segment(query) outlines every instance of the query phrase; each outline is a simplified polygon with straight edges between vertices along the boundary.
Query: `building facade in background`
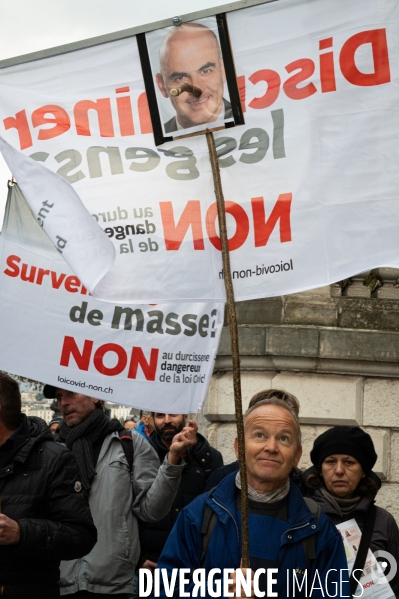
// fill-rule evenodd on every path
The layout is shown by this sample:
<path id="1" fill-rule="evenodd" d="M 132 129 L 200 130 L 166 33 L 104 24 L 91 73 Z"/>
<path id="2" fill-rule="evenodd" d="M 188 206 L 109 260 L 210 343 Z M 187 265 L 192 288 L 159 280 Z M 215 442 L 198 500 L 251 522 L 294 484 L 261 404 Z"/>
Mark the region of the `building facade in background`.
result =
<path id="1" fill-rule="evenodd" d="M 357 276 L 337 284 L 293 295 L 237 303 L 241 362 L 243 406 L 245 410 L 251 397 L 262 389 L 283 388 L 297 396 L 301 405 L 300 418 L 303 433 L 304 451 L 299 467 L 305 469 L 311 465 L 309 455 L 314 439 L 328 428 L 336 424 L 359 425 L 372 436 L 379 457 L 374 469 L 384 483 L 377 497 L 377 504 L 391 512 L 399 523 L 399 270 L 384 268 Z M 227 325 L 223 331 L 214 373 L 201 422 L 201 431 L 205 431 L 210 444 L 222 452 L 226 464 L 235 460 L 233 443 L 236 433 L 229 329 Z"/>
<path id="2" fill-rule="evenodd" d="M 31 391 L 29 392 L 21 392 L 22 406 L 22 411 L 28 416 L 34 416 L 42 418 L 48 424 L 56 414 L 54 409 L 56 405 L 52 400 L 45 399 L 41 392 Z M 130 417 L 139 417 L 139 411 L 129 406 L 107 402 L 105 406 L 109 411 L 110 418 L 116 418 L 123 422 Z"/>

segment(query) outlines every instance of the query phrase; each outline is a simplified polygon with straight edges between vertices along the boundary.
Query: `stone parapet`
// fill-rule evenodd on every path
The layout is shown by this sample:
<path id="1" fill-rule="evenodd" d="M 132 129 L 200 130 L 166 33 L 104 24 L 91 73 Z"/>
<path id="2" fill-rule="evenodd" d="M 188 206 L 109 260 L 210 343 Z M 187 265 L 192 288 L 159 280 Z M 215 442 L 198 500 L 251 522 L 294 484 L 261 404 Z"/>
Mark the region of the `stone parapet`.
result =
<path id="1" fill-rule="evenodd" d="M 368 273 L 361 276 L 354 277 L 353 284 L 348 286 L 343 295 L 341 286 L 337 284 L 286 296 L 259 299 L 237 303 L 237 315 L 239 324 L 311 325 L 354 329 L 399 331 L 399 287 L 398 280 L 395 274 L 385 281 L 383 286 L 372 294 L 369 287 L 362 285 Z M 389 269 L 379 269 L 385 271 Z M 386 279 L 385 275 L 381 278 Z"/>
<path id="2" fill-rule="evenodd" d="M 391 364 L 397 367 L 399 377 L 399 332 L 394 332 L 344 329 L 299 325 L 240 325 L 238 329 L 239 335 L 239 347 L 241 356 L 289 356 L 313 358 L 324 360 L 358 361 Z M 229 327 L 224 327 L 222 332 L 218 355 L 223 356 L 231 355 Z"/>

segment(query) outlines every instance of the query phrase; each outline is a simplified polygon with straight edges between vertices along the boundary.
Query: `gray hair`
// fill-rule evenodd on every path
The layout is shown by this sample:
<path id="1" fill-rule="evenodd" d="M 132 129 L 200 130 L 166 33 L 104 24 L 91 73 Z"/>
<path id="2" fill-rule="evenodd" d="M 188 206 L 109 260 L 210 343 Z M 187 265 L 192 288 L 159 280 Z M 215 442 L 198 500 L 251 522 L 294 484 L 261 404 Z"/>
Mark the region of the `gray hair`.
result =
<path id="1" fill-rule="evenodd" d="M 286 392 L 277 390 L 268 390 L 257 393 L 251 400 L 249 406 L 244 414 L 243 419 L 245 424 L 248 417 L 253 411 L 260 407 L 267 405 L 272 405 L 281 407 L 288 411 L 294 420 L 297 427 L 297 443 L 300 448 L 302 445 L 302 439 L 299 418 L 299 401 L 295 396 Z"/>

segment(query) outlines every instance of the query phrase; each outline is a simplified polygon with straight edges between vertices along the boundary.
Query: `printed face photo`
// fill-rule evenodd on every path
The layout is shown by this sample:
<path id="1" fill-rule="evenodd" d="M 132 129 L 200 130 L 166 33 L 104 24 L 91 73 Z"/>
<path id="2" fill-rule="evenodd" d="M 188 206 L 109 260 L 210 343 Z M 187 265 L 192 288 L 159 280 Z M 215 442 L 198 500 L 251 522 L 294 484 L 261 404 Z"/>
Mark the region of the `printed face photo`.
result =
<path id="1" fill-rule="evenodd" d="M 188 23 L 152 32 L 146 35 L 147 44 L 157 97 L 158 106 L 165 137 L 170 135 L 177 136 L 221 126 L 227 121 L 233 121 L 233 116 L 227 87 L 225 70 L 218 35 L 216 17 L 210 17 L 197 22 Z"/>

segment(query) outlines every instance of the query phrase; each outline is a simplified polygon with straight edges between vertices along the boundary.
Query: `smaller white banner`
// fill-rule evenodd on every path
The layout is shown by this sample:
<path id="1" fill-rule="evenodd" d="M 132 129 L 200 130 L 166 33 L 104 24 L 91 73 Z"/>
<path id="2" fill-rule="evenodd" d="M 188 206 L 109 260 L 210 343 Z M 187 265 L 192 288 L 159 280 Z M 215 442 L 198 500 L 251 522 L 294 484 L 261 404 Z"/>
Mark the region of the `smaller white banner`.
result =
<path id="1" fill-rule="evenodd" d="M 204 402 L 213 370 L 224 316 L 224 303 L 143 304 L 133 305 L 115 304 L 98 300 L 92 297 L 76 275 L 72 272 L 33 217 L 25 200 L 18 188 L 14 186 L 10 194 L 0 244 L 0 326 L 5 343 L 0 345 L 0 362 L 3 370 L 90 396 L 143 409 L 173 413 L 197 412 Z"/>

